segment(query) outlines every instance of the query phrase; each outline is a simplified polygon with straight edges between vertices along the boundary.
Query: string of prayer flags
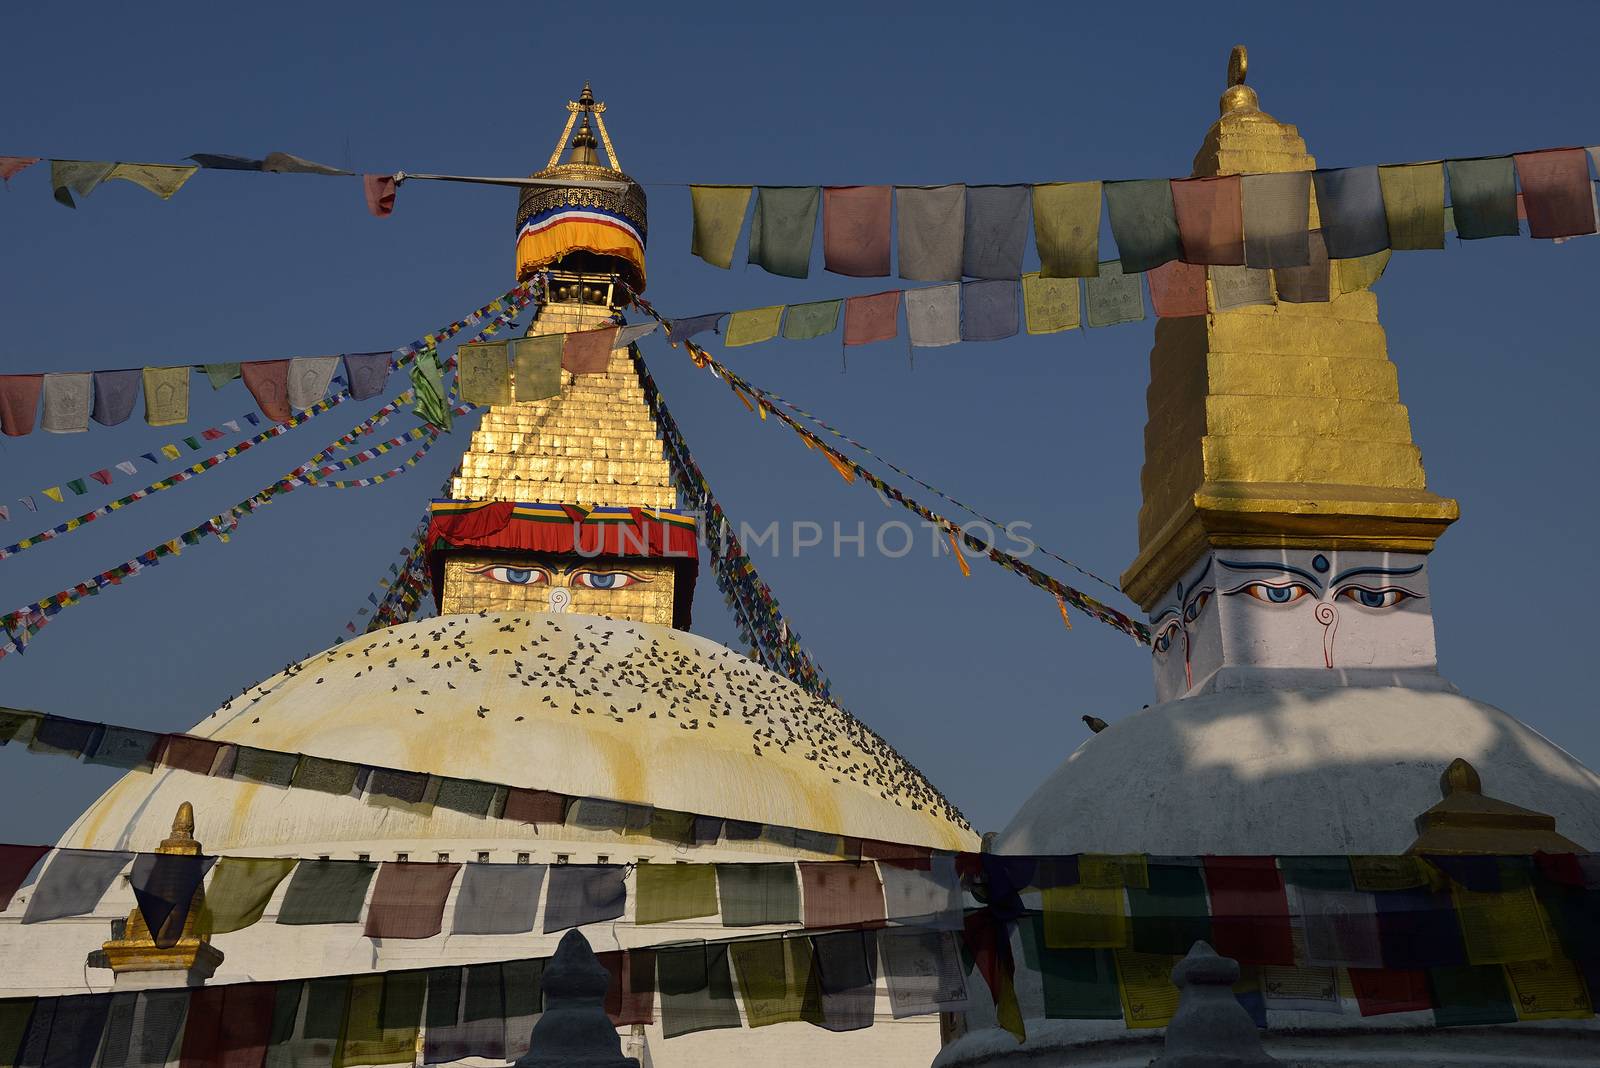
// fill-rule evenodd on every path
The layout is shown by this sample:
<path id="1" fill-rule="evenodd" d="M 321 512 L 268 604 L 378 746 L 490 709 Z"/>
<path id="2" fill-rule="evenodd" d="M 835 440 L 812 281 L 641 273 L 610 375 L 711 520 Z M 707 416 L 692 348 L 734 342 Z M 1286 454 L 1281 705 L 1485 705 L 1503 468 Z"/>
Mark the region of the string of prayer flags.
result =
<path id="1" fill-rule="evenodd" d="M 998 278 L 961 282 L 962 322 L 962 341 L 987 341 L 1000 340 L 1014 336 L 1019 330 L 1018 302 L 1020 285 L 1016 280 Z"/>
<path id="2" fill-rule="evenodd" d="M 777 336 L 784 313 L 784 306 L 779 305 L 733 312 L 730 317 L 724 341 L 725 347 L 739 347 L 771 340 Z"/>
<path id="3" fill-rule="evenodd" d="M 1020 279 L 1029 221 L 1030 188 L 1025 185 L 966 186 L 966 203 L 963 234 L 962 271 L 966 276 L 981 279 Z"/>
<path id="4" fill-rule="evenodd" d="M 713 266 L 730 270 L 735 249 L 753 188 L 747 186 L 714 186 L 692 185 L 690 189 L 693 217 L 691 252 Z"/>
<path id="5" fill-rule="evenodd" d="M 748 262 L 761 267 L 770 273 L 802 279 L 808 276 L 820 191 L 818 187 L 761 187 L 755 190 L 756 199 L 749 243 Z"/>
<path id="6" fill-rule="evenodd" d="M 891 190 L 889 186 L 826 187 L 823 192 L 824 240 L 825 267 L 830 272 L 853 277 L 882 277 L 890 274 L 890 234 Z"/>
<path id="7" fill-rule="evenodd" d="M 1254 268 L 1270 268 L 1304 266 L 1309 260 L 1308 235 L 1311 179 L 1307 171 L 1272 174 L 1249 174 L 1242 177 L 1245 265 Z"/>
<path id="8" fill-rule="evenodd" d="M 899 186 L 894 189 L 898 223 L 898 256 L 900 277 L 910 280 L 931 281 L 958 281 L 962 278 L 963 246 L 966 224 L 966 187 L 958 184 L 930 187 Z"/>
<path id="9" fill-rule="evenodd" d="M 876 294 L 846 298 L 845 303 L 843 345 L 854 346 L 892 339 L 897 335 L 900 291 L 895 290 Z"/>
<path id="10" fill-rule="evenodd" d="M 1244 261 L 1244 236 L 1241 183 L 1238 175 L 1171 180 L 1171 191 L 1183 262 L 1201 265 L 1242 265 Z"/>
<path id="11" fill-rule="evenodd" d="M 952 284 L 905 291 L 906 316 L 910 343 L 913 347 L 941 347 L 955 344 L 961 340 L 960 284 Z"/>
<path id="12" fill-rule="evenodd" d="M 1596 233 L 1594 186 L 1589 179 L 1589 161 L 1584 151 L 1577 147 L 1516 154 L 1514 158 L 1527 213 L 1530 236 L 1536 238 L 1560 238 Z"/>
<path id="13" fill-rule="evenodd" d="M 1148 271 L 1182 255 L 1171 182 L 1163 178 L 1104 183 L 1104 193 L 1112 234 L 1118 248 L 1121 269 L 1129 275 Z"/>

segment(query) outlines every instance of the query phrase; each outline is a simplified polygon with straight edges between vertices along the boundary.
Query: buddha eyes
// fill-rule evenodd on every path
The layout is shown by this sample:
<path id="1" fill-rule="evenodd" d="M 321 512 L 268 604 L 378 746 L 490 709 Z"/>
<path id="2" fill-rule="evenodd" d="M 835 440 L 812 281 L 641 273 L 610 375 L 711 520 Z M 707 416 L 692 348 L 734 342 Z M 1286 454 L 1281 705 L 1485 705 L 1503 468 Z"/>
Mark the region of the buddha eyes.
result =
<path id="1" fill-rule="evenodd" d="M 1311 595 L 1313 591 L 1307 586 L 1298 582 L 1279 584 L 1258 581 L 1248 583 L 1232 593 L 1243 592 L 1261 601 L 1275 605 L 1285 605 L 1294 603 L 1307 596 Z"/>
<path id="2" fill-rule="evenodd" d="M 1179 623 L 1174 620 L 1161 630 L 1154 640 L 1153 645 L 1156 652 L 1164 654 L 1170 650 L 1172 643 L 1179 631 Z"/>
<path id="3" fill-rule="evenodd" d="M 548 582 L 550 576 L 543 569 L 533 568 L 519 568 L 503 565 L 494 565 L 474 570 L 474 574 L 482 575 L 496 582 L 519 585 L 535 585 Z"/>
<path id="4" fill-rule="evenodd" d="M 601 590 L 618 590 L 645 581 L 637 576 L 627 572 L 580 571 L 574 574 L 573 583 L 581 587 Z"/>
<path id="5" fill-rule="evenodd" d="M 1203 591 L 1191 601 L 1184 611 L 1184 620 L 1193 623 L 1212 597 L 1212 590 L 1208 589 Z"/>
<path id="6" fill-rule="evenodd" d="M 1350 600 L 1364 607 L 1372 609 L 1383 609 L 1392 607 L 1417 595 L 1396 587 L 1369 588 L 1360 586 L 1349 586 L 1339 590 L 1336 597 Z"/>

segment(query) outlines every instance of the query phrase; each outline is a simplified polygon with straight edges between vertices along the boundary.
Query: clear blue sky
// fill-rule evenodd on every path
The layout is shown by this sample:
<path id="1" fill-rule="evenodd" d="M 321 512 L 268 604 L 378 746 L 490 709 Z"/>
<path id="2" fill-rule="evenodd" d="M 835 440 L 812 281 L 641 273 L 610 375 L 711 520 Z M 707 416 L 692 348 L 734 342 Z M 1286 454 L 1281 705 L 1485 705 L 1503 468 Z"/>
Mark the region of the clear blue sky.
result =
<path id="1" fill-rule="evenodd" d="M 1405 161 L 1600 142 L 1592 52 L 1600 15 L 1591 5 L 1445 4 L 911 5 L 839 15 L 813 5 L 554 9 L 531 4 L 239 5 L 88 3 L 68 13 L 13 3 L 0 16 L 8 56 L 0 154 L 172 162 L 191 152 L 288 152 L 357 169 L 521 174 L 542 166 L 582 80 L 592 79 L 624 164 L 650 193 L 650 296 L 668 316 L 872 292 L 885 284 L 814 273 L 807 281 L 711 268 L 688 255 L 688 181 L 788 184 L 999 182 L 1183 175 L 1215 114 L 1230 45 L 1245 42 L 1264 109 L 1299 126 L 1324 165 Z M 123 182 L 97 189 L 74 213 L 52 203 L 42 166 L 0 192 L 0 365 L 7 371 L 60 371 L 392 348 L 479 305 L 511 284 L 514 192 L 419 183 L 403 187 L 392 219 L 369 218 L 353 180 L 203 172 L 168 203 Z M 1463 517 L 1432 558 L 1442 668 L 1469 694 L 1505 707 L 1592 765 L 1600 765 L 1593 676 L 1595 408 L 1600 392 L 1593 309 L 1600 240 L 1452 242 L 1445 252 L 1399 254 L 1379 288 L 1384 321 L 1433 490 L 1460 498 Z M 1147 651 L 1085 618 L 1066 633 L 1050 597 L 981 562 L 969 580 L 923 552 L 899 561 L 788 553 L 757 563 L 847 706 L 901 749 L 984 829 L 996 828 L 1085 735 L 1083 712 L 1114 720 L 1152 700 Z M 1040 541 L 1113 577 L 1133 558 L 1151 323 L 923 352 L 910 370 L 903 341 L 855 350 L 841 375 L 837 338 L 736 350 L 728 360 L 750 378 L 819 412 L 926 479 L 1002 518 L 1030 520 Z M 0 662 L 0 703 L 172 730 L 189 727 L 239 688 L 334 640 L 381 575 L 464 443 L 459 433 L 409 476 L 367 490 L 295 492 L 246 522 L 229 546 L 211 542 L 55 619 L 26 657 Z M 735 518 L 878 523 L 885 509 L 659 342 L 644 351 L 713 488 Z M 0 566 L 0 604 L 6 611 L 104 569 L 206 518 L 302 460 L 362 415 L 349 406 L 222 469 Z M 0 440 L 0 501 L 13 505 L 7 543 L 71 514 L 61 505 L 28 516 L 15 498 L 176 439 L 135 419 L 116 429 Z M 0 750 L 0 841 L 50 840 L 112 779 L 108 772 Z M 195 429 L 252 407 L 239 383 L 211 395 L 197 380 Z M 696 604 L 696 630 L 732 642 L 733 627 L 708 580 Z"/>

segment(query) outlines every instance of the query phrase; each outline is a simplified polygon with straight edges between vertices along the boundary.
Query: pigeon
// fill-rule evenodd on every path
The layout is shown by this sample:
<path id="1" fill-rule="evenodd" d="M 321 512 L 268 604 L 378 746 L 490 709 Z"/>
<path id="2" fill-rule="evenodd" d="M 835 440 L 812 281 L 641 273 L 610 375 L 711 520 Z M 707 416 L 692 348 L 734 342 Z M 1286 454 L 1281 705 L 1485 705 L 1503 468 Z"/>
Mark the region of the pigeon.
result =
<path id="1" fill-rule="evenodd" d="M 1093 733 L 1098 733 L 1106 729 L 1108 725 L 1106 721 L 1097 717 L 1090 715 L 1083 715 L 1081 718 Z"/>

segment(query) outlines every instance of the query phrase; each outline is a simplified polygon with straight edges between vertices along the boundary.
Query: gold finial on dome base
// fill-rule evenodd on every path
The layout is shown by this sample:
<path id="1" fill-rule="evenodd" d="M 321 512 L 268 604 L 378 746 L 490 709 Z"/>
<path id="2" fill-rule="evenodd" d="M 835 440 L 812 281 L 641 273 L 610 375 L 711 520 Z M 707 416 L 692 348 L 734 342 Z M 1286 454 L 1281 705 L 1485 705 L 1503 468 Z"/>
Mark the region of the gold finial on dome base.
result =
<path id="1" fill-rule="evenodd" d="M 1440 776 L 1442 800 L 1415 819 L 1418 837 L 1406 852 L 1413 854 L 1470 854 L 1527 855 L 1536 852 L 1585 852 L 1584 848 L 1557 832 L 1554 817 L 1483 795 L 1482 779 L 1476 769 L 1463 758 L 1455 758 Z"/>
<path id="2" fill-rule="evenodd" d="M 183 912 L 182 928 L 171 946 L 159 946 L 137 906 L 128 916 L 122 936 L 102 944 L 105 961 L 115 974 L 115 988 L 120 989 L 171 985 L 172 973 L 183 973 L 188 985 L 201 985 L 214 974 L 225 956 L 195 930 L 204 901 L 204 888 L 197 887 L 187 910 Z M 194 837 L 194 811 L 190 802 L 184 801 L 178 806 L 169 835 L 154 851 L 164 855 L 199 856 L 202 847 Z"/>
<path id="3" fill-rule="evenodd" d="M 1236 112 L 1247 111 L 1259 111 L 1259 100 L 1254 90 L 1245 84 L 1248 62 L 1247 50 L 1244 45 L 1234 45 L 1230 55 L 1227 73 L 1228 87 L 1221 96 L 1219 103 L 1220 114 L 1225 115 Z"/>

